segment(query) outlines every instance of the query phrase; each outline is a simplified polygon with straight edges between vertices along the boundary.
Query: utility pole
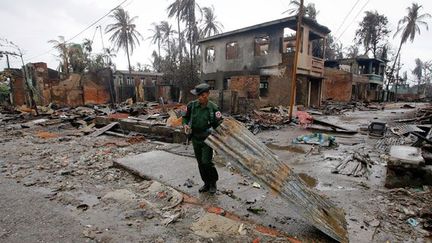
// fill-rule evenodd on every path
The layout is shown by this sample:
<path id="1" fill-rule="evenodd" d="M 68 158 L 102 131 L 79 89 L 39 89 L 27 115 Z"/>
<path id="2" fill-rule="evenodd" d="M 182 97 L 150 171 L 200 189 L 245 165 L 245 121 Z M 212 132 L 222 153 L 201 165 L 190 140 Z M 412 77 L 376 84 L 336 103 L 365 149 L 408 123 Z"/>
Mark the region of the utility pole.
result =
<path id="1" fill-rule="evenodd" d="M 8 69 L 10 69 L 10 65 L 9 58 L 8 54 L 6 54 L 6 60 Z"/>
<path id="2" fill-rule="evenodd" d="M 296 40 L 294 61 L 293 64 L 291 82 L 291 91 L 290 102 L 289 119 L 291 122 L 292 118 L 293 108 L 295 100 L 296 89 L 297 73 L 297 66 L 300 50 L 300 43 L 302 39 L 301 37 L 302 35 L 301 28 L 302 24 L 303 10 L 303 6 L 304 0 L 300 0 L 299 13 L 298 11 L 297 21 Z"/>

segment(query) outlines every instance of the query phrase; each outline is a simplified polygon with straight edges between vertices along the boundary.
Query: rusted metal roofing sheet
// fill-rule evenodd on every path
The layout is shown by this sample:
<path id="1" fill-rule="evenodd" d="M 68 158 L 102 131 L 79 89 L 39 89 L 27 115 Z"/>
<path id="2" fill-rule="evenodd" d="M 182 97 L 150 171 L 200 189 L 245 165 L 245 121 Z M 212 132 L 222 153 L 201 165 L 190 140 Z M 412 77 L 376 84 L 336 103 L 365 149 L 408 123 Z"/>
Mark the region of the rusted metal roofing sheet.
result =
<path id="1" fill-rule="evenodd" d="M 308 222 L 329 236 L 340 242 L 348 242 L 347 230 L 344 212 L 327 199 L 321 196 L 311 189 L 284 163 L 277 158 L 275 154 L 260 141 L 239 122 L 231 118 L 225 118 L 222 124 L 216 129 L 214 133 L 207 138 L 205 142 L 240 170 L 243 174 L 251 177 L 265 185 L 280 196 L 287 200 L 295 211 Z"/>
<path id="2" fill-rule="evenodd" d="M 390 130 L 395 134 L 400 136 L 404 135 L 408 133 L 417 132 L 424 132 L 424 131 L 415 125 L 407 125 L 403 124 L 405 125 L 401 125 L 393 127 Z"/>

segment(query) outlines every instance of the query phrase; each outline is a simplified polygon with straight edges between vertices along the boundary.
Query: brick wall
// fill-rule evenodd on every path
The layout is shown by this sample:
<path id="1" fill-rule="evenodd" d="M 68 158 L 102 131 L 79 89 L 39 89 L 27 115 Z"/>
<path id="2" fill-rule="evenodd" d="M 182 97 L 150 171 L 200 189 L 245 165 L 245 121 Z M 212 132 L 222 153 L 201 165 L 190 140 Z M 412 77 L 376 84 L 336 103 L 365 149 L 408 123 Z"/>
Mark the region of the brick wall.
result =
<path id="1" fill-rule="evenodd" d="M 258 75 L 246 75 L 244 76 L 235 76 L 231 77 L 231 80 L 229 86 L 229 90 L 231 90 L 241 92 L 246 92 L 247 97 L 245 98 L 254 99 L 258 99 L 259 97 L 260 80 L 260 76 Z"/>
<path id="2" fill-rule="evenodd" d="M 346 102 L 350 102 L 352 95 L 352 84 L 353 86 L 352 74 L 348 72 L 336 69 L 326 68 L 324 75 L 324 79 L 322 89 L 322 100 L 328 100 L 330 99 L 335 101 Z"/>

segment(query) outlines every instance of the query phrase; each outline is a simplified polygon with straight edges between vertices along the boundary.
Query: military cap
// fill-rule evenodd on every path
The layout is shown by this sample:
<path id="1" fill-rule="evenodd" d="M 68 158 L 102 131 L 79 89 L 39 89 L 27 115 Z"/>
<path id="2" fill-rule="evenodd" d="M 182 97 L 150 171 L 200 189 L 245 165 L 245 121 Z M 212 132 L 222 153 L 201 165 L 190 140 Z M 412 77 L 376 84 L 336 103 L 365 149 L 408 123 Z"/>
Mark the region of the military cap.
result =
<path id="1" fill-rule="evenodd" d="M 193 95 L 199 95 L 205 92 L 208 92 L 210 90 L 210 86 L 209 85 L 205 83 L 203 83 L 196 85 L 195 88 L 190 91 Z"/>

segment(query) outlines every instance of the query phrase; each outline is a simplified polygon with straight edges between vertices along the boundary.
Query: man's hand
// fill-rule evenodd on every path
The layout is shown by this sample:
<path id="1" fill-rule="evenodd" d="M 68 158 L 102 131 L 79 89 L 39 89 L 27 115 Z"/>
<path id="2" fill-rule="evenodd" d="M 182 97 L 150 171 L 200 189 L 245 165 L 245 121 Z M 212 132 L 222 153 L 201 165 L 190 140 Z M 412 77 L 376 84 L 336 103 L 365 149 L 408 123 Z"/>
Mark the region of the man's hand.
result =
<path id="1" fill-rule="evenodd" d="M 185 125 L 183 126 L 185 134 L 189 135 L 190 133 L 191 135 L 191 129 L 189 125 Z"/>

